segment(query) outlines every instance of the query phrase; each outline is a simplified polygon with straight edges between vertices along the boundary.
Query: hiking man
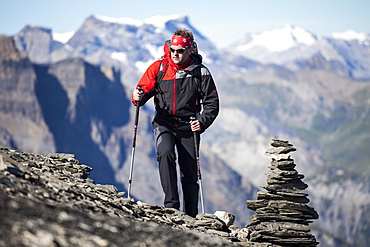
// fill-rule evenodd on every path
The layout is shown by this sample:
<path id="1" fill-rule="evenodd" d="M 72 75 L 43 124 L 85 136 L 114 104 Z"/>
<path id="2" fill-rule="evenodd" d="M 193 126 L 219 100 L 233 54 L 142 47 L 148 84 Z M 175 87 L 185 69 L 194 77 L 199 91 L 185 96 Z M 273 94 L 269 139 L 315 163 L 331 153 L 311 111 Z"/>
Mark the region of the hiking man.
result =
<path id="1" fill-rule="evenodd" d="M 165 195 L 164 204 L 166 208 L 180 209 L 180 201 L 178 193 L 176 160 L 175 145 L 177 151 L 180 170 L 184 204 L 184 212 L 194 218 L 198 213 L 198 200 L 199 186 L 197 182 L 197 165 L 193 132 L 203 133 L 213 122 L 219 113 L 219 99 L 214 81 L 208 69 L 203 65 L 201 56 L 195 52 L 194 38 L 192 32 L 185 29 L 177 29 L 169 42 L 165 42 L 163 59 L 157 61 L 150 65 L 138 83 L 132 95 L 132 102 L 141 106 L 154 96 L 156 113 L 152 123 L 154 132 L 161 184 Z M 197 116 L 196 120 L 190 120 L 192 116 Z M 196 139 L 199 147 L 200 138 Z"/>

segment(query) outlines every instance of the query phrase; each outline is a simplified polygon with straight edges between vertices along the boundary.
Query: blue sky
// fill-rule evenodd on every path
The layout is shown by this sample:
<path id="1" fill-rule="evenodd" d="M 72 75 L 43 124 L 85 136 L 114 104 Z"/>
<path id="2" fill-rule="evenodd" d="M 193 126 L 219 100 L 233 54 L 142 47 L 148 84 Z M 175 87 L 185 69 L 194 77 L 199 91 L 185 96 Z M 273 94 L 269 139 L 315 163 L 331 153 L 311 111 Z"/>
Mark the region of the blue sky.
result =
<path id="1" fill-rule="evenodd" d="M 252 0 L 216 0 L 212 1 L 202 0 L 171 1 L 141 0 L 60 0 L 56 1 L 48 0 L 0 0 L 0 34 L 7 35 L 14 35 L 27 25 L 40 26 L 50 28 L 55 32 L 76 31 L 87 17 L 93 14 L 98 14 L 116 18 L 121 17 L 129 17 L 141 20 L 157 15 L 185 14 L 189 17 L 190 23 L 219 47 L 227 45 L 243 38 L 246 33 L 257 33 L 272 30 L 283 26 L 288 23 L 301 27 L 318 35 L 330 36 L 332 32 L 341 32 L 351 29 L 358 32 L 370 33 L 370 0 Z"/>

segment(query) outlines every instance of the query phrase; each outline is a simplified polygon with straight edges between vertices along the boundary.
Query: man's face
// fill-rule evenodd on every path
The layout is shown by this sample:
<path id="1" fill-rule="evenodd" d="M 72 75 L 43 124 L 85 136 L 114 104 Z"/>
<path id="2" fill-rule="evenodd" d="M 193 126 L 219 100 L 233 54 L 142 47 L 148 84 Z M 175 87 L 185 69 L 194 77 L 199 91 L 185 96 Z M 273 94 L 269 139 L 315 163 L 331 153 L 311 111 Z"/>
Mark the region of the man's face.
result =
<path id="1" fill-rule="evenodd" d="M 180 65 L 186 62 L 189 57 L 191 53 L 191 49 L 187 48 L 186 49 L 182 47 L 176 46 L 171 46 L 170 48 L 171 54 L 171 58 L 175 64 Z"/>

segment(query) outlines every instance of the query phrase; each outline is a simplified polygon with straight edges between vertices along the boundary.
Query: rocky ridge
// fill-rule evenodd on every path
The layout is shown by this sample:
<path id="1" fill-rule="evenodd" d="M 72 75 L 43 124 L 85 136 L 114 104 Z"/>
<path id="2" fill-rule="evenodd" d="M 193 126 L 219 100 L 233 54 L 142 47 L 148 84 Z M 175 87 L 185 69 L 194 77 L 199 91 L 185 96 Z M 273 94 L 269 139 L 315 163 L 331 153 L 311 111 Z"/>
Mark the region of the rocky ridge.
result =
<path id="1" fill-rule="evenodd" d="M 261 231 L 258 227 L 263 225 L 275 233 L 292 233 L 283 229 L 283 225 L 289 228 L 302 224 L 298 231 L 302 230 L 307 235 L 310 230 L 305 219 L 314 217 L 307 217 L 303 219 L 292 219 L 293 223 L 287 223 L 279 224 L 279 219 L 274 218 L 277 222 L 264 223 L 263 217 L 252 217 L 253 223 L 245 227 L 234 225 L 235 216 L 223 211 L 218 211 L 213 214 L 198 214 L 196 218 L 192 218 L 177 210 L 144 203 L 133 199 L 125 198 L 125 192 L 119 192 L 115 186 L 98 184 L 88 177 L 92 168 L 79 162 L 73 154 L 64 154 L 56 153 L 44 155 L 26 153 L 5 148 L 0 148 L 0 229 L 0 246 L 119 246 L 126 244 L 133 246 L 193 246 L 245 246 L 268 247 L 289 246 L 263 238 L 264 242 L 254 236 L 261 236 Z M 258 208 L 255 203 L 262 198 L 260 193 L 256 201 L 247 201 L 248 207 L 252 209 Z M 305 196 L 297 195 L 298 201 L 306 203 Z M 306 238 L 299 238 L 300 242 L 295 239 L 298 244 L 304 242 Z M 285 167 L 291 167 L 292 163 L 283 162 Z M 293 206 L 291 211 L 301 210 Z M 277 198 L 280 193 L 275 193 Z M 268 193 L 264 193 L 266 199 Z"/>
<path id="2" fill-rule="evenodd" d="M 0 222 L 0 246 L 121 246 L 125 244 L 132 246 L 178 246 L 233 246 L 233 242 L 242 242 L 241 237 L 236 226 L 230 226 L 232 220 L 226 223 L 214 214 L 200 214 L 195 218 L 190 217 L 179 211 L 145 203 L 124 197 L 125 192 L 118 192 L 117 188 L 112 185 L 106 185 L 98 184 L 88 177 L 92 169 L 88 166 L 79 163 L 73 154 L 54 154 L 40 155 L 0 148 L 0 195 L 1 199 Z M 219 215 L 227 215 L 219 211 Z"/>

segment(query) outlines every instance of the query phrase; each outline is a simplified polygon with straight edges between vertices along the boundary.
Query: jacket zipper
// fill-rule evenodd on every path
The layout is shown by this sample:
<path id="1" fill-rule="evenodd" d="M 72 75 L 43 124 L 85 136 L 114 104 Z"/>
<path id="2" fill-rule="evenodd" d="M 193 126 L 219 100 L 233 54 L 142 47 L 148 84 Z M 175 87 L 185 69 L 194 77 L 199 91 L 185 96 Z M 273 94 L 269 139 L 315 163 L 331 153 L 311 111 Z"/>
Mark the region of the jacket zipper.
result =
<path id="1" fill-rule="evenodd" d="M 177 99 L 176 90 L 176 72 L 175 72 L 173 84 L 172 100 L 172 115 L 175 116 L 176 114 L 176 97 Z"/>

